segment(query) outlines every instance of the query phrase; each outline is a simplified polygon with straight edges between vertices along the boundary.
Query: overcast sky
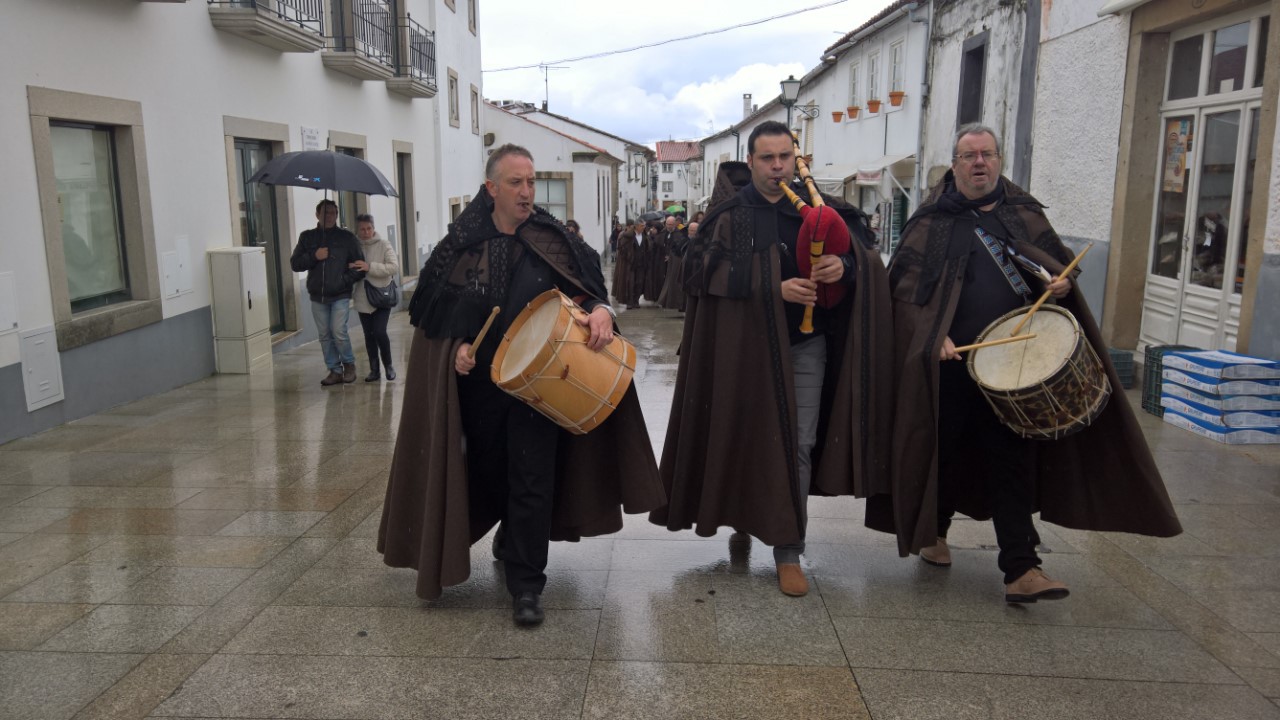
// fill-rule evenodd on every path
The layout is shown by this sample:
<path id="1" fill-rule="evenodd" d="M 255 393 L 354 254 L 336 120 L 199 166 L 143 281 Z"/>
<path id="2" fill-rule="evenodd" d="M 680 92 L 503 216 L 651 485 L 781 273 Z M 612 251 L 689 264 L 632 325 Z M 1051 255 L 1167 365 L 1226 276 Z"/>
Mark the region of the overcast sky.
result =
<path id="1" fill-rule="evenodd" d="M 742 93 L 751 92 L 754 104 L 763 104 L 779 94 L 779 81 L 793 73 L 797 78 L 817 64 L 823 50 L 889 4 L 892 0 L 847 0 L 832 6 L 746 28 L 599 59 L 557 64 L 570 68 L 550 71 L 549 110 L 640 143 L 671 139 L 699 139 L 729 126 L 742 118 Z M 583 3 L 565 0 L 479 0 L 483 69 L 544 63 L 684 36 L 824 4 L 831 0 L 648 0 Z M 541 104 L 544 98 L 543 72 L 539 69 L 484 73 L 483 95 L 490 100 L 522 100 Z"/>

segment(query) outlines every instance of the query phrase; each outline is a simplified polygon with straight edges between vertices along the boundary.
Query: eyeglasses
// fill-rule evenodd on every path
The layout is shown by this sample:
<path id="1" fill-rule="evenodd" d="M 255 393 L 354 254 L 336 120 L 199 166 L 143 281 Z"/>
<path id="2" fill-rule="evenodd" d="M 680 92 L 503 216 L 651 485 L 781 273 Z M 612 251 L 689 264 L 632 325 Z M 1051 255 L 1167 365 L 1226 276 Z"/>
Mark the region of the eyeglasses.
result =
<path id="1" fill-rule="evenodd" d="M 980 152 L 968 152 L 952 156 L 954 159 L 959 160 L 966 164 L 971 164 L 979 157 L 988 162 L 1000 157 L 1000 153 L 996 151 L 984 151 Z"/>

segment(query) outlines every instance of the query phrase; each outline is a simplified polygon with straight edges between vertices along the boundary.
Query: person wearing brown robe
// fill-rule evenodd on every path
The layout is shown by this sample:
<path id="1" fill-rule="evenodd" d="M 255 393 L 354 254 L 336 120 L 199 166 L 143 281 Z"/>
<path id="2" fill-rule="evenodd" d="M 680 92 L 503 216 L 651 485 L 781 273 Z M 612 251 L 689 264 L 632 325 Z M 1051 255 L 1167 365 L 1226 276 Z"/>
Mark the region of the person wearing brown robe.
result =
<path id="1" fill-rule="evenodd" d="M 697 222 L 689 224 L 685 231 L 677 234 L 670 247 L 668 266 L 664 287 L 659 297 L 659 303 L 662 307 L 683 312 L 685 308 L 686 298 L 684 288 L 684 280 L 683 259 L 690 239 L 696 236 L 698 226 Z"/>
<path id="2" fill-rule="evenodd" d="M 620 232 L 617 242 L 612 290 L 613 297 L 625 308 L 638 306 L 643 289 L 641 283 L 644 277 L 643 247 L 645 223 L 636 219 L 629 228 Z"/>
<path id="3" fill-rule="evenodd" d="M 1036 550 L 1039 540 L 1031 516 L 1038 509 L 1042 520 L 1073 528 L 1172 536 L 1182 531 L 1153 459 L 1126 398 L 1099 332 L 1080 291 L 1069 278 L 1052 281 L 1074 258 L 1050 225 L 1039 201 L 1000 175 L 999 143 L 991 129 L 973 124 L 958 131 L 952 168 L 906 225 L 890 271 L 899 390 L 894 420 L 891 494 L 869 498 L 866 525 L 897 534 L 899 554 L 919 553 L 930 564 L 947 568 L 952 560 L 945 540 L 954 511 L 994 522 L 1007 603 L 1066 597 L 1068 586 L 1043 574 Z M 1114 392 L 1099 417 L 1088 428 L 1058 440 L 1027 440 L 1000 423 L 954 348 L 971 343 L 992 321 L 1033 301 L 1046 289 L 1073 314 L 1104 366 Z M 1047 273 L 1032 272 L 1038 263 Z"/>
<path id="4" fill-rule="evenodd" d="M 674 531 L 690 528 L 709 538 L 725 525 L 772 546 L 782 593 L 803 596 L 809 587 L 798 560 L 803 551 L 809 494 L 859 495 L 886 491 L 892 386 L 892 345 L 887 278 L 860 211 L 836 199 L 825 198 L 852 234 L 852 247 L 844 255 L 826 255 L 810 277 L 798 277 L 796 241 L 802 218 L 783 196 L 777 181 L 790 181 L 795 171 L 791 134 L 783 123 L 765 122 L 750 137 L 748 163 L 722 163 L 706 221 L 685 255 L 686 308 L 674 397 L 659 471 L 671 504 L 649 515 L 651 521 Z M 818 298 L 818 283 L 844 283 L 849 291 L 836 307 L 814 309 L 814 332 L 807 335 L 798 331 L 804 310 Z"/>
<path id="5" fill-rule="evenodd" d="M 669 243 L 674 230 L 674 223 L 671 221 L 670 228 L 664 227 L 666 223 L 650 228 L 646 231 L 642 251 L 644 272 L 641 284 L 643 298 L 651 302 L 658 303 L 665 281 L 668 261 Z M 667 218 L 669 222 L 675 218 Z"/>
<path id="6" fill-rule="evenodd" d="M 486 182 L 427 261 L 409 311 L 415 328 L 406 378 L 405 397 L 377 543 L 387 565 L 418 570 L 416 593 L 427 600 L 439 597 L 443 587 L 465 581 L 470 573 L 469 547 L 501 522 L 493 553 L 504 564 L 506 585 L 513 598 L 513 618 L 519 625 L 536 625 L 544 619 L 541 604 L 549 540 L 572 540 L 614 532 L 622 528 L 622 512 L 648 512 L 665 500 L 634 385 L 628 390 L 609 419 L 586 435 L 573 435 L 493 384 L 489 369 L 501 336 L 528 302 L 553 286 L 575 299 L 589 314 L 579 322 L 589 330 L 588 346 L 598 351 L 612 340 L 614 327 L 597 253 L 544 210 L 533 205 L 534 175 L 532 156 L 523 148 L 508 144 L 494 151 L 486 168 Z M 468 354 L 492 306 L 502 309 L 485 339 Z"/>

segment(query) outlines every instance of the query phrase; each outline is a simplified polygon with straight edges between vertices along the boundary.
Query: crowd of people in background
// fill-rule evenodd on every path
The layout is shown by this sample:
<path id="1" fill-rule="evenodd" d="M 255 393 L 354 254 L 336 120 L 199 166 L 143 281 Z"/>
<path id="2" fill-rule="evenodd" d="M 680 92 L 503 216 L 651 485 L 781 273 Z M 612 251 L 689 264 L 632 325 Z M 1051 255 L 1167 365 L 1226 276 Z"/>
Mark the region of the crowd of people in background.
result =
<path id="1" fill-rule="evenodd" d="M 698 227 L 703 215 L 700 210 L 687 222 L 684 213 L 668 214 L 647 220 L 636 218 L 623 225 L 615 220 L 609 239 L 608 255 L 614 259 L 613 276 L 613 296 L 624 308 L 638 308 L 646 301 L 661 307 L 684 312 L 685 306 L 683 259 L 690 241 L 696 238 Z"/>

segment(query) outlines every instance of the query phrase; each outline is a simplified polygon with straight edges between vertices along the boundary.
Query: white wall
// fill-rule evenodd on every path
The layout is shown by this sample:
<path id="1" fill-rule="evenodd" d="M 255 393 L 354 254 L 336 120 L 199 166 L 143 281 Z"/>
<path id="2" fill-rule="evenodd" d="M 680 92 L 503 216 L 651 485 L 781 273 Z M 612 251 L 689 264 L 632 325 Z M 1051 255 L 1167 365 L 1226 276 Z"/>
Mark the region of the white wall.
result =
<path id="1" fill-rule="evenodd" d="M 419 244 L 424 247 L 438 242 L 448 231 L 450 201 L 475 195 L 484 180 L 483 169 L 486 156 L 482 143 L 483 134 L 487 132 L 484 121 L 479 17 L 475 18 L 476 34 L 471 33 L 468 23 L 468 0 L 455 0 L 456 10 L 451 9 L 441 0 L 427 0 L 423 4 L 429 6 L 436 31 L 438 94 L 433 103 L 435 111 L 434 121 L 439 137 L 439 161 L 431 167 L 439 189 L 433 196 L 434 203 L 420 205 L 421 216 L 427 228 L 427 238 L 419 237 Z M 459 95 L 459 128 L 451 126 L 449 120 L 448 71 L 450 67 L 458 73 Z M 470 88 L 473 83 L 480 91 L 480 130 L 478 134 L 472 131 Z"/>
<path id="2" fill-rule="evenodd" d="M 601 157 L 586 161 L 574 162 L 574 153 L 593 153 L 592 148 L 525 117 L 513 114 L 486 103 L 482 111 L 487 131 L 495 133 L 494 148 L 507 143 L 513 143 L 525 147 L 533 154 L 535 170 L 539 172 L 565 172 L 573 174 L 572 193 L 574 206 L 569 216 L 579 222 L 585 240 L 599 252 L 603 251 L 610 227 L 608 217 L 597 218 L 597 183 L 599 178 L 612 173 L 616 159 Z"/>
<path id="3" fill-rule="evenodd" d="M 1044 19 L 1050 33 L 1041 39 L 1033 131 L 1034 160 L 1029 191 L 1049 206 L 1049 217 L 1060 234 L 1093 239 L 1108 239 L 1111 234 L 1111 213 L 1122 110 L 1128 36 L 1128 16 L 1098 18 L 1096 12 L 1103 0 L 1080 0 L 1075 4 L 1053 3 Z"/>
<path id="4" fill-rule="evenodd" d="M 153 3 L 134 0 L 6 0 L 0 34 L 0 126 L 6 160 L 0 178 L 0 197 L 4 197 L 6 231 L 0 241 L 0 266 L 17 269 L 18 316 L 21 329 L 51 325 L 53 317 L 25 86 L 29 85 L 139 102 L 142 106 L 156 257 L 173 250 L 187 256 L 191 266 L 192 292 L 163 301 L 163 315 L 169 318 L 210 304 L 205 250 L 231 244 L 232 236 L 223 115 L 289 125 L 291 149 L 300 148 L 300 126 L 364 134 L 368 141 L 367 158 L 394 179 L 393 139 L 413 142 L 415 181 L 422 217 L 416 228 L 419 241 L 436 231 L 426 199 L 440 196 L 432 168 L 440 162 L 435 141 L 435 100 L 403 98 L 389 93 L 384 82 L 362 82 L 324 68 L 320 53 L 282 53 L 213 28 L 206 3 Z M 294 230 L 313 225 L 318 192 L 293 189 Z M 395 220 L 394 200 L 375 196 L 369 206 L 382 227 Z M 0 366 L 19 362 L 16 334 L 0 335 Z M 409 0 L 409 10 L 418 18 L 428 17 L 431 0 Z M 449 34 L 437 33 L 438 43 Z"/>
<path id="5" fill-rule="evenodd" d="M 657 195 L 659 202 L 659 209 L 664 209 L 674 203 L 683 204 L 688 198 L 689 190 L 686 175 L 685 161 L 664 163 L 658 159 L 658 190 Z M 668 191 L 664 189 L 666 182 L 671 182 L 672 189 Z M 664 172 L 663 168 L 669 165 L 671 168 L 671 172 Z"/>
<path id="6" fill-rule="evenodd" d="M 923 101 L 921 84 L 927 55 L 927 28 L 924 22 L 911 22 L 904 12 L 897 20 L 857 41 L 852 47 L 842 52 L 830 69 L 801 90 L 800 102 L 813 101 L 819 105 L 820 115 L 811 127 L 814 134 L 814 171 L 817 175 L 824 166 L 865 167 L 886 155 L 908 156 L 917 152 Z M 903 42 L 903 89 L 906 94 L 901 106 L 893 107 L 889 104 L 891 47 L 897 42 Z M 868 109 L 869 59 L 874 53 L 879 55 L 880 113 L 871 114 Z M 849 119 L 848 110 L 851 100 L 851 77 L 856 67 L 858 75 L 858 117 Z M 846 113 L 839 123 L 832 120 L 832 110 Z M 910 192 L 913 188 L 912 180 L 902 179 L 901 183 Z"/>
<path id="7" fill-rule="evenodd" d="M 934 7 L 935 17 L 930 62 L 930 94 L 924 116 L 924 145 L 921 158 L 923 176 L 927 179 L 929 170 L 950 164 L 958 107 L 959 87 L 964 41 L 986 30 L 991 32 L 988 37 L 981 122 L 993 128 L 999 136 L 1003 147 L 1012 147 L 1019 99 L 1020 67 L 1025 26 L 1025 10 L 1021 3 L 1007 3 L 1000 0 L 968 0 Z M 1010 176 L 1013 169 L 1007 161 L 1003 172 Z"/>

